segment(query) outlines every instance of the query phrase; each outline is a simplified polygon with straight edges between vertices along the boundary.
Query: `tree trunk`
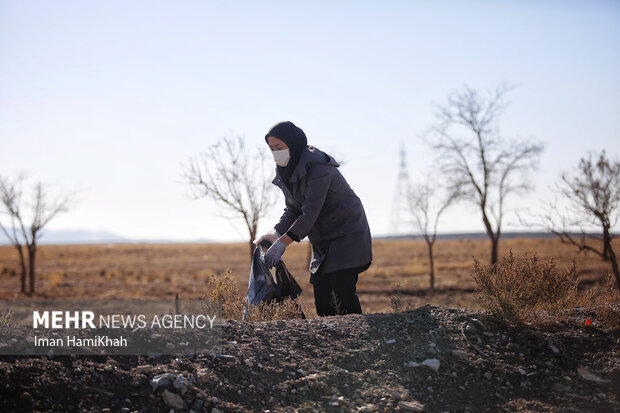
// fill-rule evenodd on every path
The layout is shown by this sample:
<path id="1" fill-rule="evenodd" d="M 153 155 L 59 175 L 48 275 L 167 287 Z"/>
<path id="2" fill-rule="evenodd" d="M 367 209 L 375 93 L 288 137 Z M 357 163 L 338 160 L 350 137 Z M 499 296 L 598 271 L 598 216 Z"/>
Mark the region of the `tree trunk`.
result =
<path id="1" fill-rule="evenodd" d="M 22 245 L 17 244 L 19 245 L 15 245 L 19 255 L 20 260 L 21 272 L 21 292 L 25 294 L 27 292 L 26 289 L 26 283 L 27 273 L 24 254 Z"/>
<path id="2" fill-rule="evenodd" d="M 430 277 L 430 288 L 431 292 L 434 292 L 435 282 L 434 262 L 433 251 L 433 243 L 427 241 L 429 257 Z"/>
<path id="3" fill-rule="evenodd" d="M 253 244 L 256 239 L 257 231 L 257 225 L 255 225 L 251 227 L 248 227 L 249 231 L 250 238 L 249 242 L 249 246 L 250 262 L 252 262 L 253 255 L 254 249 L 257 247 Z"/>
<path id="4" fill-rule="evenodd" d="M 485 207 L 483 204 L 481 207 L 482 211 L 483 223 L 484 223 L 487 234 L 491 240 L 492 244 L 491 257 L 491 265 L 496 264 L 498 260 L 498 244 L 500 235 L 499 234 L 499 228 L 497 235 L 494 232 L 486 213 Z"/>
<path id="5" fill-rule="evenodd" d="M 602 258 L 605 262 L 606 261 L 610 260 L 611 238 L 610 234 L 609 227 L 605 225 L 603 225 L 603 244 L 604 242 Z M 613 267 L 613 262 L 612 265 Z"/>
<path id="6" fill-rule="evenodd" d="M 494 236 L 491 238 L 492 244 L 491 263 L 492 265 L 497 263 L 498 261 L 498 256 L 499 238 L 499 234 L 498 236 Z"/>
<path id="7" fill-rule="evenodd" d="M 249 246 L 250 262 L 252 259 L 254 250 L 256 247 L 253 242 L 255 241 L 252 238 L 249 242 Z"/>
<path id="8" fill-rule="evenodd" d="M 614 252 L 610 242 L 608 249 L 609 257 L 611 261 L 612 267 L 612 268 L 616 281 L 617 288 L 620 290 L 620 277 L 617 259 Z"/>
<path id="9" fill-rule="evenodd" d="M 35 244 L 28 246 L 29 258 L 29 268 L 30 294 L 34 294 L 35 290 L 35 268 L 36 248 L 36 244 Z"/>

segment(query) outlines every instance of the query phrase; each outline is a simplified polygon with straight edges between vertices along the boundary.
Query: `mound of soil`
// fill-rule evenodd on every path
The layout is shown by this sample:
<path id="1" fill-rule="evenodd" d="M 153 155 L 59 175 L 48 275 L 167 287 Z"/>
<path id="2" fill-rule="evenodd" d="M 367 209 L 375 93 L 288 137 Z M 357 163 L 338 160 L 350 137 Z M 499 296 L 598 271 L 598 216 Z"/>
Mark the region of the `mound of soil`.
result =
<path id="1" fill-rule="evenodd" d="M 558 321 L 544 326 L 512 327 L 495 322 L 480 312 L 426 306 L 410 311 L 391 314 L 370 314 L 324 317 L 316 319 L 261 322 L 225 321 L 223 328 L 223 349 L 221 354 L 203 355 L 187 358 L 118 356 L 3 357 L 0 361 L 0 411 L 164 412 L 175 411 L 213 412 L 270 412 L 509 411 L 620 411 L 620 331 L 607 319 L 597 319 L 594 309 L 574 309 L 563 314 Z M 620 314 L 618 307 L 611 316 Z"/>

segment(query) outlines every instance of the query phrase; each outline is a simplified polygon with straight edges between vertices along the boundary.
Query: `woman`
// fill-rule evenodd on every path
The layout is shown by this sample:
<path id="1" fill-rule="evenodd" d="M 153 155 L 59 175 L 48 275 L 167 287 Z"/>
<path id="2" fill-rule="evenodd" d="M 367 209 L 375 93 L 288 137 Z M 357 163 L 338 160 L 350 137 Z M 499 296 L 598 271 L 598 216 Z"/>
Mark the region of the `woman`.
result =
<path id="1" fill-rule="evenodd" d="M 362 203 L 338 170 L 339 164 L 329 155 L 308 144 L 304 132 L 290 121 L 277 123 L 264 137 L 272 152 L 276 165 L 276 178 L 271 182 L 281 188 L 284 194 L 286 207 L 279 221 L 272 230 L 258 239 L 257 244 L 265 239 L 273 243 L 264 257 L 269 269 L 279 262 L 287 246 L 294 241 L 299 242 L 307 236 L 312 245 L 312 259 L 310 265 L 310 281 L 313 285 L 316 310 L 319 316 L 354 313 L 363 313 L 356 292 L 357 275 L 370 267 L 372 257 L 371 234 Z"/>

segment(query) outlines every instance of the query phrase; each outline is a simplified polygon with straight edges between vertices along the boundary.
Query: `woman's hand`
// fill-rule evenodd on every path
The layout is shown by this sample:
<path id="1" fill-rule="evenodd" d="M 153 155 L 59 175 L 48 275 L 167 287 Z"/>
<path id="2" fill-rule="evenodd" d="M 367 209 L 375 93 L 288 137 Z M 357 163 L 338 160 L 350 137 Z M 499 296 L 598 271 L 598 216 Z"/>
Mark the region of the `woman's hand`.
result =
<path id="1" fill-rule="evenodd" d="M 284 252 L 287 246 L 281 239 L 277 239 L 268 250 L 264 257 L 267 268 L 271 268 L 275 266 L 279 263 Z"/>
<path id="2" fill-rule="evenodd" d="M 265 234 L 264 234 L 256 240 L 254 242 L 255 245 L 259 245 L 263 240 L 267 240 L 272 244 L 281 236 L 275 229 L 271 229 L 270 231 Z"/>

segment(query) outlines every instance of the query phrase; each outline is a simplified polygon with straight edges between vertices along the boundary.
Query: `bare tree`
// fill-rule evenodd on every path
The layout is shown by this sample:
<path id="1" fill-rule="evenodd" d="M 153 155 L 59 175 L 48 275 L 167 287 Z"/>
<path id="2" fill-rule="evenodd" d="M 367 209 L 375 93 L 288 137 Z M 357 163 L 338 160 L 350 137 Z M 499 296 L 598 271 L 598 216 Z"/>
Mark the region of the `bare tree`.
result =
<path id="1" fill-rule="evenodd" d="M 497 263 L 499 242 L 506 206 L 506 198 L 512 194 L 524 193 L 532 189 L 529 173 L 536 169 L 539 156 L 543 149 L 543 144 L 525 141 L 508 141 L 499 136 L 498 121 L 507 105 L 504 98 L 510 88 L 503 83 L 492 92 L 485 94 L 465 86 L 462 91 L 450 95 L 446 103 L 437 107 L 436 115 L 438 122 L 431 129 L 428 135 L 429 142 L 438 155 L 438 161 L 447 180 L 449 189 L 461 189 L 460 198 L 474 203 L 480 209 L 485 230 L 491 241 L 491 264 Z"/>
<path id="2" fill-rule="evenodd" d="M 229 218 L 242 219 L 248 231 L 249 239 L 250 258 L 254 248 L 253 242 L 256 238 L 259 221 L 268 214 L 270 209 L 276 203 L 271 182 L 267 177 L 265 165 L 266 157 L 264 151 L 258 146 L 254 152 L 247 151 L 244 138 L 241 134 L 234 137 L 228 134 L 206 151 L 190 159 L 189 165 L 184 168 L 184 177 L 193 189 L 195 198 L 209 197 L 231 214 Z"/>
<path id="3" fill-rule="evenodd" d="M 0 200 L 3 209 L 2 213 L 9 216 L 11 224 L 7 227 L 0 219 L 0 227 L 9 241 L 17 250 L 20 262 L 21 272 L 21 292 L 26 294 L 27 290 L 26 282 L 27 276 L 26 258 L 24 254 L 24 250 L 23 239 L 20 235 L 24 229 L 23 225 L 18 229 L 18 222 L 22 222 L 20 213 L 22 193 L 21 186 L 24 177 L 21 175 L 13 180 L 0 177 Z"/>
<path id="4" fill-rule="evenodd" d="M 556 189 L 569 204 L 566 213 L 553 205 L 549 206 L 544 217 L 547 229 L 560 237 L 562 242 L 576 246 L 579 252 L 590 251 L 600 256 L 604 261 L 610 261 L 617 285 L 620 290 L 620 278 L 617 259 L 612 246 L 614 235 L 610 230 L 617 224 L 620 213 L 620 161 L 609 159 L 604 150 L 599 155 L 589 153 L 581 158 L 577 166 L 570 172 L 562 173 L 560 180 L 556 184 Z M 593 225 L 600 226 L 601 235 L 586 234 L 586 228 Z M 581 235 L 569 232 L 571 228 L 579 228 Z M 602 248 L 598 246 L 596 240 L 602 244 Z"/>
<path id="5" fill-rule="evenodd" d="M 35 294 L 36 259 L 38 244 L 44 227 L 57 215 L 68 210 L 68 206 L 71 200 L 71 196 L 65 196 L 52 200 L 41 182 L 35 184 L 32 203 L 29 208 L 23 204 L 23 193 L 22 186 L 24 179 L 23 174 L 13 179 L 0 176 L 0 201 L 3 215 L 9 215 L 10 225 L 5 225 L 0 220 L 0 227 L 11 243 L 17 249 L 20 261 L 21 271 L 21 293 Z M 26 224 L 27 214 L 30 218 L 30 225 Z M 24 248 L 27 252 L 27 266 Z"/>
<path id="6" fill-rule="evenodd" d="M 426 179 L 411 185 L 408 189 L 407 194 L 407 203 L 410 214 L 413 218 L 413 222 L 417 229 L 423 235 L 428 247 L 430 279 L 430 289 L 434 292 L 435 284 L 435 277 L 433 247 L 436 240 L 438 223 L 442 214 L 460 195 L 460 188 L 452 188 L 450 192 L 446 191 L 429 175 Z"/>

